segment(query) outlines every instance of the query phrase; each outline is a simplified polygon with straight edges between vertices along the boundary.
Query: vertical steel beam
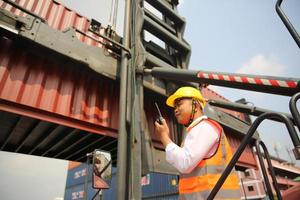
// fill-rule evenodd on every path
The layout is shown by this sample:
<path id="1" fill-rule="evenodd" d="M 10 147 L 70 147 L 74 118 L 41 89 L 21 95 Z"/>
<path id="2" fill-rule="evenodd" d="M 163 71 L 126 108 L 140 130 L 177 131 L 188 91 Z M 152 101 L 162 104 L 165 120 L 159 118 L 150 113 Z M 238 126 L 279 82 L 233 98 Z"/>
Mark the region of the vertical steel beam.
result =
<path id="1" fill-rule="evenodd" d="M 141 74 L 136 74 L 136 68 L 143 66 L 144 62 L 139 56 L 140 48 L 142 44 L 141 37 L 142 22 L 143 10 L 142 8 L 143 4 L 143 0 L 140 0 L 132 2 L 131 24 L 132 23 L 131 30 L 132 56 L 131 64 L 129 68 L 129 73 L 131 81 L 127 88 L 131 88 L 129 93 L 131 101 L 130 102 L 131 108 L 130 133 L 128 153 L 129 173 L 129 190 L 128 199 L 142 199 L 142 191 L 140 182 L 141 180 L 142 159 L 141 156 L 141 136 L 142 132 L 141 127 L 141 110 L 143 110 L 142 102 L 143 98 L 143 83 Z"/>
<path id="2" fill-rule="evenodd" d="M 127 177 L 127 141 L 126 118 L 126 107 L 127 103 L 126 99 L 127 93 L 127 81 L 128 83 L 127 76 L 128 60 L 127 53 L 122 49 L 121 65 L 120 70 L 120 89 L 119 110 L 118 145 L 118 150 L 117 157 L 118 155 L 117 164 L 117 199 L 120 200 L 126 198 L 127 194 L 127 184 L 128 186 Z M 126 0 L 125 5 L 124 29 L 123 45 L 125 48 L 129 48 L 130 36 L 130 20 L 131 0 Z"/>
<path id="3" fill-rule="evenodd" d="M 141 136 L 142 132 L 141 127 L 141 120 L 142 104 L 141 100 L 143 96 L 142 80 L 140 77 L 136 77 L 135 82 L 133 86 L 134 90 L 133 91 L 133 96 L 134 94 L 133 100 L 131 124 L 130 141 L 130 146 L 129 150 L 130 154 L 129 159 L 130 165 L 129 182 L 130 180 L 129 185 L 130 189 L 129 190 L 130 194 L 129 195 L 129 199 L 142 199 L 141 179 L 142 170 L 141 143 Z"/>

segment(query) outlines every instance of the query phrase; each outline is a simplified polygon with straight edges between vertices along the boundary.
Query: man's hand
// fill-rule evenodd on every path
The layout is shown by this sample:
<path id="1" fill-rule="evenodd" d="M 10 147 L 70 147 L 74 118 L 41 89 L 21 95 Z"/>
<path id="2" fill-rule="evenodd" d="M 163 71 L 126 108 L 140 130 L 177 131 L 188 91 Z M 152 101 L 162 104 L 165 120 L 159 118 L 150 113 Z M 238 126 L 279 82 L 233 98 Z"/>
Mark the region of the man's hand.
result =
<path id="1" fill-rule="evenodd" d="M 164 147 L 168 146 L 166 145 L 172 142 L 172 141 L 169 136 L 169 129 L 167 124 L 165 120 L 166 119 L 163 119 L 161 120 L 162 124 L 159 124 L 156 120 L 155 123 L 155 132 L 158 137 L 164 146 Z"/>

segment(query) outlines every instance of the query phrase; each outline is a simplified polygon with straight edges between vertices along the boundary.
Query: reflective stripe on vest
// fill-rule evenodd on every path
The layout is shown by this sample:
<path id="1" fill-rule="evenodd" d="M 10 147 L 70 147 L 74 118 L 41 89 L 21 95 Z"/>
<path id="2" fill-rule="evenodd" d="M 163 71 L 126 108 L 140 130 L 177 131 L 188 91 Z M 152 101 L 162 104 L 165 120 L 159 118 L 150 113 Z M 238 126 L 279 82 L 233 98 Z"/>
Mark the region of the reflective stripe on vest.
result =
<path id="1" fill-rule="evenodd" d="M 180 199 L 207 199 L 208 195 L 215 185 L 232 157 L 232 152 L 228 142 L 221 126 L 216 122 L 209 119 L 205 119 L 204 121 L 209 123 L 219 134 L 220 138 L 219 145 L 216 151 L 212 157 L 202 160 L 195 168 L 191 173 L 187 174 L 180 174 L 179 187 Z M 240 190 L 236 173 L 232 171 L 225 181 L 219 192 L 217 194 L 216 199 L 240 199 Z"/>

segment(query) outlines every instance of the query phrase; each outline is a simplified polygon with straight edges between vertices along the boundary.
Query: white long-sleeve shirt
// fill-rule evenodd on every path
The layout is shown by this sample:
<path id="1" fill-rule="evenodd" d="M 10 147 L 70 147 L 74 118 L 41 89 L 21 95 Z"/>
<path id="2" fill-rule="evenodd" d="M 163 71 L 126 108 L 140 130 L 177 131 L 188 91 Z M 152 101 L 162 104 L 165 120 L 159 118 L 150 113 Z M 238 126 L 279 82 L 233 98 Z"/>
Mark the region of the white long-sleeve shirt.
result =
<path id="1" fill-rule="evenodd" d="M 182 173 L 190 173 L 197 165 L 202 159 L 211 156 L 216 150 L 218 148 L 219 134 L 216 129 L 212 127 L 213 126 L 204 120 L 208 118 L 205 116 L 201 116 L 193 121 L 193 123 L 189 126 L 193 126 L 195 123 L 199 123 L 192 128 L 191 128 L 184 139 L 182 147 L 180 147 L 174 143 L 169 143 L 166 147 L 165 152 L 166 150 L 166 160 L 172 165 L 176 168 Z"/>

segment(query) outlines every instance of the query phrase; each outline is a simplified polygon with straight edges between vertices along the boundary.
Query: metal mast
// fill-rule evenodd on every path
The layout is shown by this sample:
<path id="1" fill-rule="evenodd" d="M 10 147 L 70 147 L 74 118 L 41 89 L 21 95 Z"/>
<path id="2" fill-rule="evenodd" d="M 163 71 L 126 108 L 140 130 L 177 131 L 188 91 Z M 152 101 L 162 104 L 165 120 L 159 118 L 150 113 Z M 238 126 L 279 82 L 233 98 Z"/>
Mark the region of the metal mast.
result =
<path id="1" fill-rule="evenodd" d="M 126 7 L 125 30 L 130 32 L 130 36 L 126 34 L 126 42 L 130 39 L 130 47 L 127 43 L 122 44 L 130 49 L 131 61 L 125 64 L 126 58 L 122 57 L 120 99 L 120 114 L 118 146 L 118 180 L 118 199 L 141 199 L 142 197 L 140 180 L 142 175 L 151 171 L 170 172 L 168 168 L 161 161 L 155 162 L 153 157 L 165 157 L 162 153 L 157 153 L 149 143 L 145 142 L 145 137 L 147 130 L 145 132 L 147 120 L 144 108 L 144 86 L 153 91 L 160 91 L 161 94 L 166 94 L 167 89 L 165 84 L 160 79 L 144 79 L 143 74 L 136 72 L 144 68 L 151 68 L 154 66 L 168 67 L 186 69 L 187 67 L 190 55 L 190 45 L 183 40 L 183 33 L 185 25 L 184 19 L 177 14 L 176 6 L 178 2 L 174 0 L 162 0 L 158 1 L 148 0 L 139 0 L 135 1 L 127 1 Z M 145 40 L 145 33 L 149 33 L 164 42 L 165 46 L 161 47 L 154 42 Z M 154 14 L 153 9 L 161 13 L 161 17 Z M 147 143 L 146 147 L 141 145 Z M 130 9 L 130 18 L 128 15 Z"/>

